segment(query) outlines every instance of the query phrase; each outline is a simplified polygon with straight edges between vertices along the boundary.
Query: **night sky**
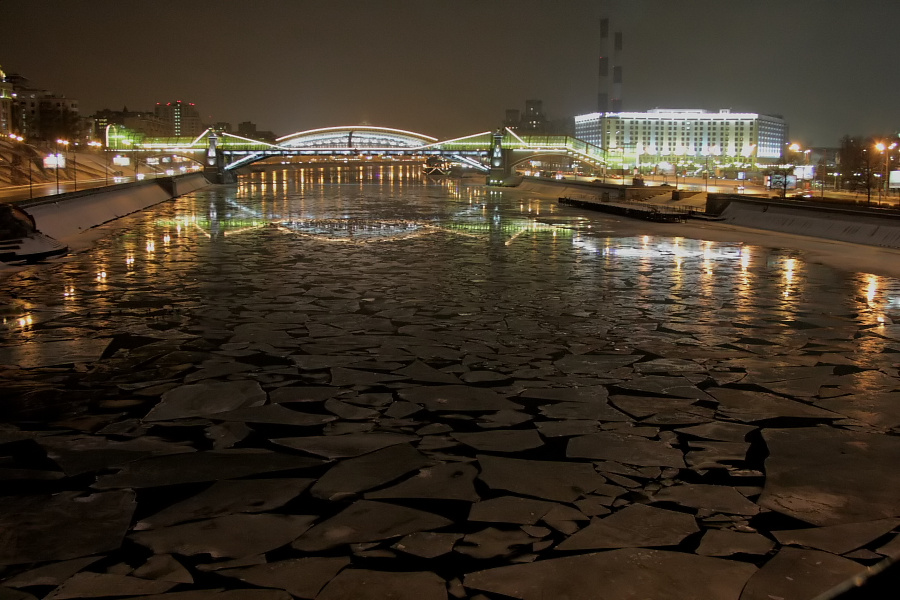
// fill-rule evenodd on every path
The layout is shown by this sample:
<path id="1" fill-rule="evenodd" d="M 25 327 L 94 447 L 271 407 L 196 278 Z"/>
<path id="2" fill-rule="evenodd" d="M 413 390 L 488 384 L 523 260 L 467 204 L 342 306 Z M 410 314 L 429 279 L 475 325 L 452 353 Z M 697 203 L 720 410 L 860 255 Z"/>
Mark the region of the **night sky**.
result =
<path id="1" fill-rule="evenodd" d="M 624 35 L 624 109 L 677 108 L 730 109 L 784 115 L 794 140 L 806 145 L 836 146 L 842 134 L 878 134 L 900 130 L 900 2 L 894 0 L 461 0 L 440 2 L 431 0 L 154 0 L 0 0 L 0 67 L 28 77 L 33 85 L 79 99 L 82 115 L 104 108 L 150 110 L 155 103 L 179 100 L 197 103 L 206 122 L 249 120 L 280 135 L 317 127 L 363 124 L 395 127 L 447 138 L 497 128 L 507 107 L 523 109 L 526 98 L 542 99 L 549 119 L 595 111 L 598 86 L 599 20 L 605 14 Z"/>

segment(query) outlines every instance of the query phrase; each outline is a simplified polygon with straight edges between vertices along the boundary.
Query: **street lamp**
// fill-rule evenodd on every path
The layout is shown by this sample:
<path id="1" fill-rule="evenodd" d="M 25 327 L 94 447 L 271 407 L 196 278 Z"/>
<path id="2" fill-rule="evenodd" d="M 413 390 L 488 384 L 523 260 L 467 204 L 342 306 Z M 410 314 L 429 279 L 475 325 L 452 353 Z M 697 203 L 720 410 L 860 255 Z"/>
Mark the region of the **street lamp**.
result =
<path id="1" fill-rule="evenodd" d="M 32 158 L 26 150 L 25 157 L 28 163 L 29 169 L 29 198 L 33 198 Z M 20 149 L 24 141 L 24 137 L 16 134 L 9 134 L 10 139 L 19 143 L 20 145 Z M 11 179 L 10 183 L 12 183 L 12 174 Z"/>
<path id="2" fill-rule="evenodd" d="M 709 161 L 710 155 L 718 154 L 718 145 L 709 145 L 706 147 L 705 158 L 706 162 L 705 179 L 705 188 L 708 194 L 710 173 L 709 170 Z"/>
<path id="3" fill-rule="evenodd" d="M 104 157 L 105 177 L 105 185 L 108 185 L 108 157 L 106 151 L 101 155 Z M 103 144 L 98 141 L 94 140 L 89 142 L 88 141 L 88 146 L 96 151 L 103 147 Z"/>
<path id="4" fill-rule="evenodd" d="M 59 145 L 62 144 L 67 147 L 69 143 L 67 140 L 57 139 L 56 142 L 55 158 L 56 172 L 56 194 L 59 195 L 60 194 L 59 171 L 60 153 L 59 155 Z"/>
<path id="5" fill-rule="evenodd" d="M 642 143 L 639 142 L 634 145 L 634 166 L 632 170 L 633 174 L 636 170 L 638 175 L 641 175 L 641 155 L 644 148 Z"/>
<path id="6" fill-rule="evenodd" d="M 675 189 L 676 193 L 679 190 L 678 185 L 678 170 L 680 163 L 687 151 L 687 150 L 684 146 L 679 144 L 675 149 L 676 161 L 674 173 L 675 173 Z M 681 158 L 676 158 L 680 156 Z"/>
<path id="7" fill-rule="evenodd" d="M 875 144 L 875 149 L 884 154 L 883 177 L 883 181 L 881 186 L 879 186 L 879 199 L 883 190 L 886 196 L 889 194 L 888 184 L 889 186 L 889 163 L 890 151 L 897 147 L 897 143 L 893 143 L 888 146 L 884 143 L 880 142 Z"/>
<path id="8" fill-rule="evenodd" d="M 57 196 L 60 192 L 59 181 L 59 144 L 61 140 L 57 138 L 54 154 L 54 162 L 56 181 L 56 192 Z"/>
<path id="9" fill-rule="evenodd" d="M 9 171 L 9 184 L 13 186 L 14 180 L 13 165 L 13 161 L 15 154 L 12 144 L 10 144 L 10 150 Z M 16 134 L 9 134 L 9 138 L 13 141 L 16 141 Z"/>
<path id="10" fill-rule="evenodd" d="M 658 174 L 659 158 L 659 150 L 657 146 L 653 144 L 650 145 L 645 148 L 648 155 L 656 155 L 656 158 L 653 170 L 648 173 L 654 175 Z"/>
<path id="11" fill-rule="evenodd" d="M 810 157 L 811 149 L 802 149 L 799 144 L 794 143 L 788 148 L 794 153 L 803 154 L 803 161 L 800 174 L 798 175 L 798 179 L 803 179 L 804 183 L 804 189 L 806 189 L 807 184 L 804 182 L 813 182 L 812 171 L 809 167 L 810 163 Z M 812 183 L 808 185 L 812 188 Z M 797 181 L 799 187 L 799 180 L 798 182 Z"/>
<path id="12" fill-rule="evenodd" d="M 890 166 L 890 158 L 891 160 L 890 152 L 898 147 L 898 143 L 894 142 L 889 145 L 885 152 L 885 190 L 886 196 L 890 196 L 890 175 L 891 171 Z"/>
<path id="13" fill-rule="evenodd" d="M 867 205 L 869 205 L 871 200 L 871 165 L 869 149 L 867 148 L 863 148 L 862 151 L 865 155 L 866 171 L 866 178 L 867 200 Z"/>

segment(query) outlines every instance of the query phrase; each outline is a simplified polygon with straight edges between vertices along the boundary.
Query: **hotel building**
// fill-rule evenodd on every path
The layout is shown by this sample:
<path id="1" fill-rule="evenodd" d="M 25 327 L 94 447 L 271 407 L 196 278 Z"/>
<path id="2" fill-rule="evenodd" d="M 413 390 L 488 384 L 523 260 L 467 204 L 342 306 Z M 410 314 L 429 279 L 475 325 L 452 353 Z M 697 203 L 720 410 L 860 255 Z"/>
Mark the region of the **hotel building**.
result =
<path id="1" fill-rule="evenodd" d="M 689 157 L 717 156 L 724 160 L 746 163 L 777 163 L 783 154 L 787 140 L 787 125 L 781 117 L 754 113 L 733 113 L 728 109 L 711 112 L 701 109 L 677 110 L 657 108 L 646 112 L 599 112 L 575 116 L 575 137 L 609 151 L 611 159 L 618 153 L 623 162 L 647 163 Z"/>

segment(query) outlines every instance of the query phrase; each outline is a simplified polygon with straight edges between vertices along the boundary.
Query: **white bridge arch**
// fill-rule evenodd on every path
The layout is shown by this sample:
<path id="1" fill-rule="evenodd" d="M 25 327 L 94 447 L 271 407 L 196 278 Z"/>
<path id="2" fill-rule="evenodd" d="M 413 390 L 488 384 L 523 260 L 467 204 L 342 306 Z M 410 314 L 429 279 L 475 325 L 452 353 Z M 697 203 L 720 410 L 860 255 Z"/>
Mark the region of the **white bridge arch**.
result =
<path id="1" fill-rule="evenodd" d="M 489 169 L 478 159 L 488 154 L 483 142 L 461 146 L 448 147 L 448 141 L 440 141 L 434 137 L 411 131 L 384 127 L 366 126 L 341 126 L 314 129 L 291 134 L 277 139 L 275 144 L 257 144 L 251 149 L 227 142 L 217 147 L 226 157 L 225 171 L 232 171 L 257 161 L 276 156 L 356 156 L 360 155 L 389 156 L 393 155 L 444 156 L 453 161 L 484 171 Z M 484 133 L 458 139 L 467 140 L 488 135 Z"/>
<path id="2" fill-rule="evenodd" d="M 314 129 L 295 133 L 278 138 L 276 141 L 279 146 L 287 148 L 320 148 L 353 150 L 358 149 L 401 149 L 420 148 L 438 142 L 437 138 L 414 132 L 384 127 L 358 126 L 356 127 L 330 127 Z"/>

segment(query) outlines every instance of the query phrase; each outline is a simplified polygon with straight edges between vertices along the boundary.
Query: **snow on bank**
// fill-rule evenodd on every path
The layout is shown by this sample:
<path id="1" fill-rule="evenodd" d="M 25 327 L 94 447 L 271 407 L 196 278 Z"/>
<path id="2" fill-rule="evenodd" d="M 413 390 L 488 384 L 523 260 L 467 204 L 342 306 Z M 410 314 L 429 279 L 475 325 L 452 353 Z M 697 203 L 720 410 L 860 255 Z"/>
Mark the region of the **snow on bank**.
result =
<path id="1" fill-rule="evenodd" d="M 691 220 L 682 224 L 670 224 L 646 222 L 566 207 L 561 210 L 580 212 L 616 222 L 616 229 L 620 236 L 644 235 L 658 235 L 689 238 L 703 241 L 722 242 L 737 242 L 765 248 L 789 248 L 803 252 L 805 261 L 826 265 L 840 270 L 900 278 L 900 250 L 893 248 L 874 246 L 782 231 L 769 231 L 725 221 L 717 222 Z M 554 200 L 564 195 L 560 186 L 531 184 L 526 188 L 504 188 L 504 192 L 532 195 Z"/>

